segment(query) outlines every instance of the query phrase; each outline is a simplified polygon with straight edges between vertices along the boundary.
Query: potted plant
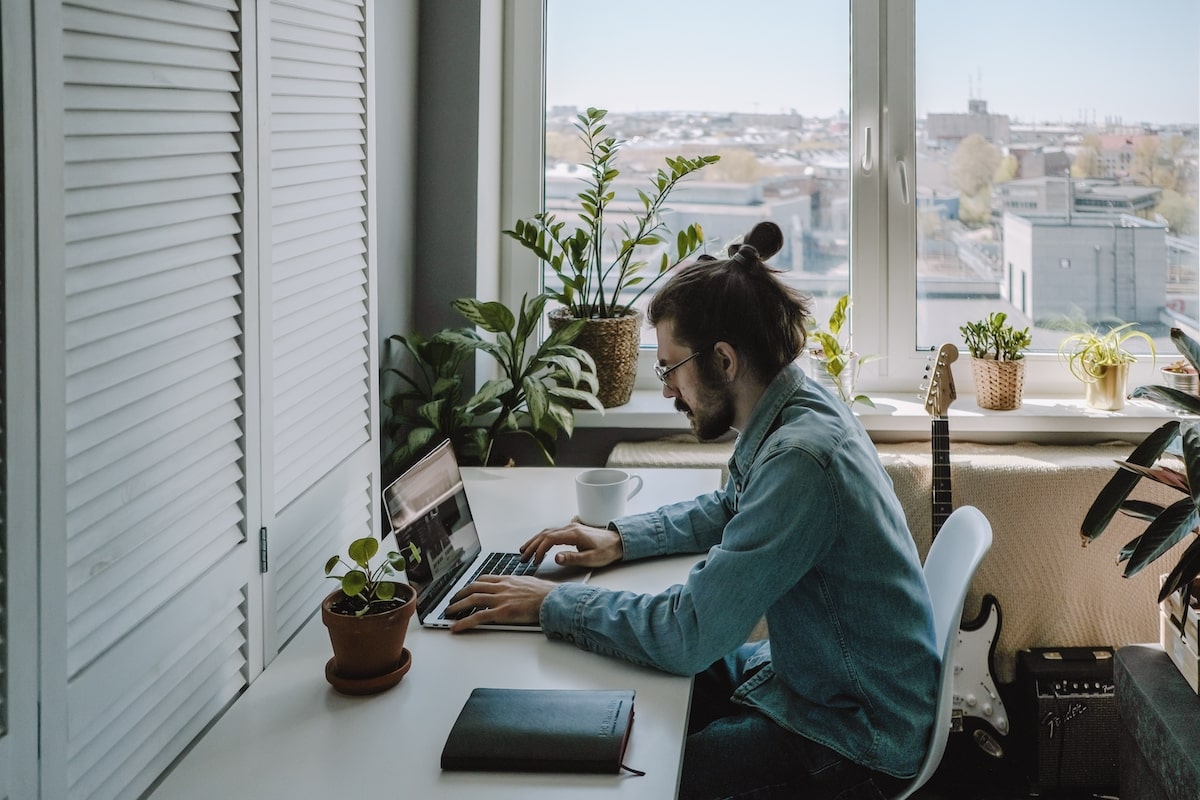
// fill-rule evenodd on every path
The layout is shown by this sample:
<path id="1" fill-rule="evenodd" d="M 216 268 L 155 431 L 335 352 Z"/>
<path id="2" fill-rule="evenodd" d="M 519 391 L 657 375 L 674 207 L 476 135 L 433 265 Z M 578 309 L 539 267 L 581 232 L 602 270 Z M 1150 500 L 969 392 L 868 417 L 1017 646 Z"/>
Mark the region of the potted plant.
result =
<path id="1" fill-rule="evenodd" d="M 1071 374 L 1085 384 L 1085 398 L 1088 406 L 1106 410 L 1121 410 L 1125 405 L 1128 365 L 1136 362 L 1137 358 L 1125 345 L 1132 339 L 1142 339 L 1148 344 L 1152 358 L 1156 357 L 1153 339 L 1143 331 L 1133 330 L 1134 323 L 1122 323 L 1103 331 L 1089 326 L 1065 337 L 1059 345 L 1059 355 L 1066 359 Z"/>
<path id="2" fill-rule="evenodd" d="M 407 556 L 392 550 L 377 567 L 369 563 L 379 550 L 379 540 L 373 537 L 364 537 L 351 542 L 348 548 L 349 564 L 338 555 L 330 557 L 323 568 L 326 576 L 336 579 L 340 585 L 323 600 L 321 606 L 322 620 L 329 632 L 333 654 L 326 666 L 326 678 L 338 691 L 349 694 L 369 694 L 382 691 L 398 683 L 411 666 L 411 655 L 404 646 L 408 625 L 415 609 L 416 592 L 410 585 L 391 579 L 396 573 L 404 571 L 409 563 L 420 563 L 421 554 L 415 545 L 409 544 Z M 343 575 L 331 575 L 340 563 L 347 568 Z"/>
<path id="3" fill-rule="evenodd" d="M 813 327 L 809 334 L 810 345 L 807 353 L 814 366 L 814 375 L 818 381 L 837 392 L 840 398 L 850 406 L 859 401 L 874 408 L 874 403 L 867 395 L 854 393 L 859 371 L 864 364 L 879 359 L 878 355 L 861 355 L 853 351 L 848 320 L 851 298 L 848 293 L 839 298 L 823 329 L 815 320 L 809 320 Z M 840 338 L 844 329 L 846 334 L 845 338 Z"/>
<path id="4" fill-rule="evenodd" d="M 1198 375 L 1197 368 L 1190 364 L 1185 360 L 1177 360 L 1161 368 L 1163 383 L 1167 386 L 1194 394 L 1197 392 Z"/>
<path id="5" fill-rule="evenodd" d="M 1096 497 L 1082 522 L 1080 532 L 1084 546 L 1101 535 L 1118 512 L 1148 522 L 1145 530 L 1122 548 L 1119 561 L 1125 561 L 1124 576 L 1131 577 L 1170 551 L 1187 536 L 1200 533 L 1200 420 L 1172 419 L 1148 435 L 1134 450 Z M 1189 608 L 1195 580 L 1200 573 L 1200 536 L 1187 546 L 1163 581 L 1158 599 L 1161 604 L 1177 593 L 1179 609 Z M 1200 396 L 1167 386 L 1151 385 L 1137 387 L 1130 396 L 1150 400 L 1191 415 L 1200 415 Z M 1129 499 L 1132 489 L 1144 478 L 1182 492 L 1181 499 L 1165 507 L 1148 501 Z M 1193 368 L 1200 366 L 1200 344 L 1176 327 L 1170 334 L 1172 342 Z M 1184 468 L 1183 472 L 1158 459 L 1168 451 L 1181 456 Z M 1184 622 L 1182 618 L 1176 622 L 1182 632 Z"/>
<path id="6" fill-rule="evenodd" d="M 486 465 L 491 463 L 497 440 L 515 434 L 532 439 L 548 463 L 554 464 L 558 432 L 573 433 L 573 403 L 600 409 L 594 365 L 590 355 L 572 344 L 584 324 L 582 320 L 555 331 L 535 348 L 530 341 L 536 332 L 548 295 L 539 295 L 530 300 L 523 297 L 516 316 L 502 303 L 460 298 L 451 304 L 464 317 L 495 338 L 485 340 L 469 328 L 445 329 L 427 337 L 416 334 L 390 336 L 381 379 L 381 400 L 390 412 L 382 427 L 382 474 L 386 483 L 440 441 L 450 438 L 460 465 Z M 481 351 L 493 357 L 500 372 L 472 394 L 465 388 L 463 372 L 471 356 Z"/>
<path id="7" fill-rule="evenodd" d="M 995 312 L 982 319 L 959 327 L 972 358 L 972 372 L 975 384 L 977 404 L 983 409 L 1010 410 L 1019 407 L 1022 399 L 1024 372 L 1024 350 L 1031 345 L 1029 327 L 1019 330 L 1007 322 L 1007 315 L 1003 312 Z"/>
<path id="8" fill-rule="evenodd" d="M 555 330 L 577 320 L 589 321 L 575 343 L 593 356 L 599 381 L 598 398 L 605 408 L 627 403 L 632 393 L 640 337 L 639 312 L 634 308 L 640 297 L 668 272 L 698 250 L 704 242 L 701 226 L 692 223 L 672 237 L 661 216 L 667 198 L 682 179 L 719 160 L 719 155 L 667 158 L 665 168 L 659 168 L 648 193 L 638 190 L 641 207 L 630 222 L 614 223 L 621 210 L 612 206 L 616 195 L 614 184 L 620 173 L 615 162 L 624 142 L 605 135 L 607 110 L 591 108 L 578 116 L 576 126 L 589 157 L 585 187 L 577 196 L 580 202 L 579 225 L 569 226 L 552 212 L 540 212 L 502 232 L 520 243 L 554 271 L 561 288 L 546 290 L 562 307 L 549 313 L 550 327 Z M 645 252 L 658 253 L 653 267 Z"/>

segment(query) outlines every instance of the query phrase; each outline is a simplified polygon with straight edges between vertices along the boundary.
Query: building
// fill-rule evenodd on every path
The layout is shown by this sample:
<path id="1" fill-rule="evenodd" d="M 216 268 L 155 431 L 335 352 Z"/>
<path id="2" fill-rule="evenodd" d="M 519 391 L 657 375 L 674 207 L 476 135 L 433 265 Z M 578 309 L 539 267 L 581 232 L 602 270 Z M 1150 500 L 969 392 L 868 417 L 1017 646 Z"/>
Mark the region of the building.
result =
<path id="1" fill-rule="evenodd" d="M 996 145 L 1006 145 L 1010 140 L 1009 119 L 1007 115 L 988 113 L 987 108 L 987 101 L 973 98 L 969 103 L 968 113 L 931 113 L 927 115 L 925 129 L 927 140 L 930 144 L 948 145 L 952 146 L 971 135 L 976 134 Z"/>
<path id="2" fill-rule="evenodd" d="M 1111 217 L 1087 216 L 1024 216 L 1009 212 L 1002 217 L 1004 275 L 1001 292 L 1010 302 L 1038 324 L 1059 315 L 1077 316 L 1081 313 L 1089 320 L 1117 320 L 1157 326 L 1166 303 L 1167 257 L 1165 225 L 1125 214 Z"/>

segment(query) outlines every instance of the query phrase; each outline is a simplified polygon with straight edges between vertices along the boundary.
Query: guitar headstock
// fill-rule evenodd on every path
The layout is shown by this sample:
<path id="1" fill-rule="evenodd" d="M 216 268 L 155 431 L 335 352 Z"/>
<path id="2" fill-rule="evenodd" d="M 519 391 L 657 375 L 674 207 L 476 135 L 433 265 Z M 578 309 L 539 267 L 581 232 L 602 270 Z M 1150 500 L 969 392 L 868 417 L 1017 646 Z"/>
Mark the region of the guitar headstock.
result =
<path id="1" fill-rule="evenodd" d="M 956 390 L 950 366 L 958 357 L 958 349 L 954 344 L 946 343 L 941 346 L 926 367 L 926 383 L 923 403 L 925 411 L 932 416 L 937 417 L 945 416 L 951 404 L 956 398 Z"/>

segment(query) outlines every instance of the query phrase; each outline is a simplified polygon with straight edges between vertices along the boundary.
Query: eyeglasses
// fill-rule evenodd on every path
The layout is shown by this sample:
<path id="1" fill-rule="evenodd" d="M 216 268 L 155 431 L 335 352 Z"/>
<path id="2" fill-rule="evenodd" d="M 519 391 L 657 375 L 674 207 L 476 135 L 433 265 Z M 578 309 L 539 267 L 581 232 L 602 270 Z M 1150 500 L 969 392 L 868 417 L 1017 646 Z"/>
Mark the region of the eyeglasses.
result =
<path id="1" fill-rule="evenodd" d="M 698 356 L 707 351 L 708 347 L 703 349 L 696 351 L 682 360 L 670 365 L 655 364 L 653 368 L 656 375 L 662 383 L 667 384 L 667 379 L 670 374 L 677 369 Z"/>

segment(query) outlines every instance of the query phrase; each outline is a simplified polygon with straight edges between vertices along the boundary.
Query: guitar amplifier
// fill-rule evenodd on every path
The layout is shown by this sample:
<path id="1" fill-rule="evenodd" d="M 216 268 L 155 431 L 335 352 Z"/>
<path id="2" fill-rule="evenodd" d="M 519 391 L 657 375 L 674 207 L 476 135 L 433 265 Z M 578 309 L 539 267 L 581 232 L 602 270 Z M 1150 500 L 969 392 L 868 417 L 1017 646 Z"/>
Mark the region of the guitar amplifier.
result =
<path id="1" fill-rule="evenodd" d="M 1016 682 L 1017 703 L 1013 711 L 1018 741 L 1027 743 L 1025 753 L 1028 776 L 1036 787 L 1046 789 L 1065 788 L 1116 789 L 1118 785 L 1118 724 L 1113 683 L 1113 649 L 1109 647 L 1063 647 L 1025 650 L 1018 652 Z"/>

